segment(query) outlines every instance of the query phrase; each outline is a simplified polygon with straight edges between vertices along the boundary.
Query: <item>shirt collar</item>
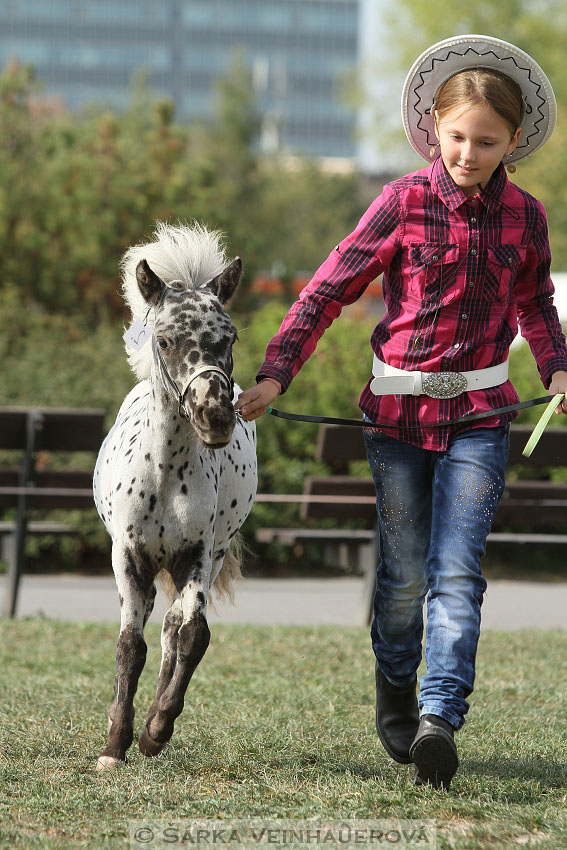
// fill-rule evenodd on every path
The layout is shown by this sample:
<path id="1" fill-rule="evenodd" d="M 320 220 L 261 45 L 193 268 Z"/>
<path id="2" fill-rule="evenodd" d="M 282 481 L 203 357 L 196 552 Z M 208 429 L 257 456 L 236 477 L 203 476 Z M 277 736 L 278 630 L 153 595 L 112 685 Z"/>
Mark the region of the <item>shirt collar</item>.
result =
<path id="1" fill-rule="evenodd" d="M 432 189 L 448 208 L 451 212 L 455 210 L 470 198 L 451 178 L 445 167 L 441 155 L 436 160 L 427 168 Z M 491 178 L 486 188 L 480 191 L 476 197 L 483 203 L 488 212 L 492 213 L 504 204 L 504 195 L 508 180 L 504 166 L 500 163 Z"/>

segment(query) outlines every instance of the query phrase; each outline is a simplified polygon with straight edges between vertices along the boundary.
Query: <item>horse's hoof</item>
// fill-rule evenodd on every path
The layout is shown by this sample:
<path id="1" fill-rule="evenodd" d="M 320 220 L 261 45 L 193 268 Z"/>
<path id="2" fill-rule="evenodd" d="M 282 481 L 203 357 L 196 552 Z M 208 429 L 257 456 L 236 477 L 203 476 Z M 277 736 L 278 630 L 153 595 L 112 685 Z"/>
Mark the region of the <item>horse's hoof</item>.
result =
<path id="1" fill-rule="evenodd" d="M 145 726 L 139 737 L 138 744 L 139 742 L 139 749 L 144 756 L 150 757 L 158 755 L 166 745 L 167 742 L 158 742 L 151 738 Z"/>
<path id="2" fill-rule="evenodd" d="M 102 755 L 97 758 L 96 771 L 110 770 L 118 768 L 124 765 L 126 760 L 122 760 L 111 756 Z"/>

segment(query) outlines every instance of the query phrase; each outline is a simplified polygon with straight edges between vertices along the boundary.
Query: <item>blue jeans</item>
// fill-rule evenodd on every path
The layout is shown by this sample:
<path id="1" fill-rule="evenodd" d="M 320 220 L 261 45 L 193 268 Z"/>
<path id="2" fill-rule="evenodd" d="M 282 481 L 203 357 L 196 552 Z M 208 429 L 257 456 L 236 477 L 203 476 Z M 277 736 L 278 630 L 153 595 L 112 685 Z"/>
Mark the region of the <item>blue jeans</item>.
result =
<path id="1" fill-rule="evenodd" d="M 379 433 L 365 431 L 366 448 L 376 490 L 381 553 L 378 567 L 371 638 L 377 661 L 386 679 L 402 687 L 413 681 L 422 656 L 423 606 L 427 592 L 426 674 L 421 678 L 419 700 L 420 714 L 437 714 L 459 729 L 469 706 L 466 700 L 474 685 L 476 652 L 480 629 L 480 611 L 486 584 L 480 566 L 492 520 L 503 491 L 509 443 L 509 427 L 471 429 L 452 438 L 446 451 L 439 452 L 418 448 Z"/>

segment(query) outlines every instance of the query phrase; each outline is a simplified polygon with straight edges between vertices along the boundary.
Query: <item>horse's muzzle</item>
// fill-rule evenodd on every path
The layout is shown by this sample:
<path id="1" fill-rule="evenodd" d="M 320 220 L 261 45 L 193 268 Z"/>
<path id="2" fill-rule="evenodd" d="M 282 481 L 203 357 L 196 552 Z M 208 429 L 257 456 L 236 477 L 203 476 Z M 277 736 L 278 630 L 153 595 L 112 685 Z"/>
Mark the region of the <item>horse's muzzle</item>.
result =
<path id="1" fill-rule="evenodd" d="M 193 423 L 200 441 L 208 448 L 216 449 L 226 446 L 230 440 L 236 423 L 236 415 L 232 404 L 229 400 L 228 403 L 219 403 L 208 406 L 200 405 L 193 410 Z"/>

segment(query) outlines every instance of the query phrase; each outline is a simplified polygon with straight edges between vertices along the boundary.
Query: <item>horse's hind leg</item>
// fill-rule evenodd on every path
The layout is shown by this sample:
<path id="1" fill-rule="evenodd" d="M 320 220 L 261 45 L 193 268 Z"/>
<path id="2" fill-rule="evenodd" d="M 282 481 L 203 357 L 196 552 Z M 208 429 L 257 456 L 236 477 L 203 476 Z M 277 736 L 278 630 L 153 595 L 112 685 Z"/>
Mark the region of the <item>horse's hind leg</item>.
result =
<path id="1" fill-rule="evenodd" d="M 126 752 L 133 740 L 133 702 L 139 678 L 145 662 L 147 649 L 143 636 L 143 628 L 153 579 L 149 579 L 143 564 L 137 564 L 129 551 L 113 551 L 113 566 L 121 601 L 121 624 L 116 653 L 116 671 L 114 687 L 115 697 L 111 709 L 107 747 L 100 754 L 96 768 L 100 770 L 122 763 L 126 760 Z"/>
<path id="2" fill-rule="evenodd" d="M 206 610 L 205 594 L 200 584 L 195 583 L 183 589 L 180 600 L 176 601 L 166 616 L 173 615 L 167 627 L 166 645 L 171 649 L 175 648 L 175 652 L 164 658 L 156 697 L 148 715 L 146 725 L 139 738 L 139 745 L 143 755 L 150 756 L 157 755 L 170 739 L 173 733 L 175 720 L 183 710 L 185 692 L 192 676 L 209 645 L 210 633 L 205 616 Z M 164 620 L 164 631 L 167 624 Z"/>

